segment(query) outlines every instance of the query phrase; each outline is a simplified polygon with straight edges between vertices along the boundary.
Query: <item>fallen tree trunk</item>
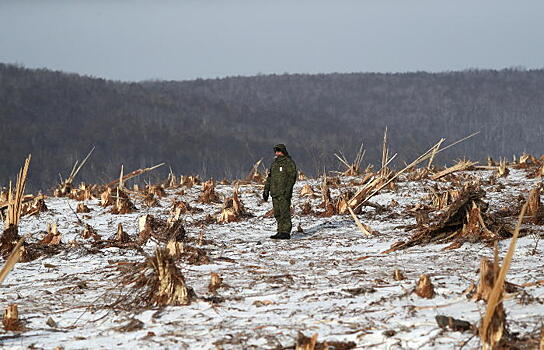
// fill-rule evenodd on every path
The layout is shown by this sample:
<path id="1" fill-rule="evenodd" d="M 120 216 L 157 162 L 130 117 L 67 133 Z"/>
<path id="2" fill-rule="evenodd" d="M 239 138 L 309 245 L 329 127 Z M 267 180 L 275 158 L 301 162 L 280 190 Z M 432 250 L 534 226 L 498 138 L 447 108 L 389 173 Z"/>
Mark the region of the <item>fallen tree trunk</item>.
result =
<path id="1" fill-rule="evenodd" d="M 123 183 L 128 180 L 137 176 L 156 169 L 164 165 L 166 163 L 162 163 L 152 167 L 140 169 L 134 171 L 124 176 L 120 179 L 118 179 L 104 185 L 106 187 L 110 188 L 115 187 L 121 182 Z"/>

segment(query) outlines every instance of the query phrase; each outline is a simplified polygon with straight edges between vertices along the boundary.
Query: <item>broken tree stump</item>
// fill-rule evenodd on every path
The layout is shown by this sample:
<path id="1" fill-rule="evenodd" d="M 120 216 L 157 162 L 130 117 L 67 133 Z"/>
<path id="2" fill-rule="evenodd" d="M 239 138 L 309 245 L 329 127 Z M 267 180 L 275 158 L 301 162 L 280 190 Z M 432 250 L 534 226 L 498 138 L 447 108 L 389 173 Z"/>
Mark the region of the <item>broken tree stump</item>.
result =
<path id="1" fill-rule="evenodd" d="M 393 273 L 393 277 L 395 281 L 400 281 L 405 279 L 405 277 L 401 271 L 402 270 L 396 269 L 395 269 Z"/>
<path id="2" fill-rule="evenodd" d="M 220 287 L 221 287 L 223 279 L 221 278 L 219 274 L 212 272 L 210 276 L 210 282 L 208 286 L 208 291 L 211 293 L 215 294 Z"/>
<path id="3" fill-rule="evenodd" d="M 78 203 L 77 207 L 76 208 L 76 213 L 89 213 L 91 210 L 88 206 L 83 203 Z"/>
<path id="4" fill-rule="evenodd" d="M 115 241 L 121 243 L 126 243 L 130 242 L 130 238 L 128 234 L 124 231 L 121 223 L 119 223 L 115 237 Z"/>
<path id="5" fill-rule="evenodd" d="M 540 195 L 540 187 L 537 186 L 531 190 L 529 194 L 528 205 L 526 215 L 528 218 L 526 221 L 537 225 L 542 223 L 544 216 L 543 209 L 541 204 Z"/>
<path id="6" fill-rule="evenodd" d="M 423 274 L 418 281 L 416 287 L 415 292 L 419 297 L 430 299 L 434 297 L 435 295 L 434 287 L 431 282 L 429 275 L 425 274 Z"/>
<path id="7" fill-rule="evenodd" d="M 498 271 L 495 271 L 494 264 L 493 262 L 486 258 L 482 258 L 480 262 L 480 280 L 478 285 L 477 290 L 472 299 L 476 301 L 482 300 L 487 303 L 490 294 L 493 288 L 494 284 Z"/>
<path id="8" fill-rule="evenodd" d="M 56 222 L 52 224 L 48 223 L 47 226 L 47 233 L 45 237 L 40 241 L 40 244 L 47 245 L 57 245 L 62 244 L 61 239 L 61 234 L 58 230 Z"/>
<path id="9" fill-rule="evenodd" d="M 9 304 L 5 310 L 3 316 L 2 322 L 5 330 L 10 331 L 19 332 L 24 330 L 24 327 L 22 323 L 19 319 L 18 306 L 17 304 Z"/>

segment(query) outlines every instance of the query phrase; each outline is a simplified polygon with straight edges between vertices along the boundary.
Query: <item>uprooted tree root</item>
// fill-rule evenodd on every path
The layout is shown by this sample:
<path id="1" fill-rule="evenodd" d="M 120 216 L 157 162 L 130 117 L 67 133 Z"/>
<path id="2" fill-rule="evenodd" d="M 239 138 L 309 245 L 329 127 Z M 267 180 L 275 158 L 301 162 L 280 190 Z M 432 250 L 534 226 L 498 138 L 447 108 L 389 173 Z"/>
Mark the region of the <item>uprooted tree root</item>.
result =
<path id="1" fill-rule="evenodd" d="M 187 285 L 184 276 L 177 267 L 174 260 L 165 249 L 158 248 L 154 256 L 147 258 L 145 262 L 124 266 L 121 275 L 121 287 L 127 292 L 120 296 L 116 302 L 111 305 L 112 308 L 127 309 L 169 306 L 176 306 L 189 305 L 196 296 L 193 289 Z"/>
<path id="2" fill-rule="evenodd" d="M 452 243 L 445 249 L 452 249 L 460 247 L 465 242 L 491 242 L 495 240 L 511 236 L 511 232 L 502 224 L 498 222 L 491 216 L 485 214 L 488 205 L 483 201 L 485 195 L 485 191 L 474 184 L 470 184 L 463 187 L 463 189 L 455 192 L 455 197 L 450 204 L 441 211 L 432 219 L 424 220 L 419 220 L 418 225 L 410 239 L 394 243 L 389 250 L 383 253 L 387 253 L 414 246 L 432 243 Z"/>

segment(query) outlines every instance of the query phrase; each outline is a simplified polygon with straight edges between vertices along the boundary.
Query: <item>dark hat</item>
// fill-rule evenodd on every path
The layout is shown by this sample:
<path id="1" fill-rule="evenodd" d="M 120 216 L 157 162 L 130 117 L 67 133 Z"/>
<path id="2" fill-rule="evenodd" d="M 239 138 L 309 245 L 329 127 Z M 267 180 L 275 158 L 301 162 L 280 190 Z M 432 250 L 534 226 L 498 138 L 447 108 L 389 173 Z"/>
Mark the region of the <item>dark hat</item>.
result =
<path id="1" fill-rule="evenodd" d="M 284 155 L 288 155 L 288 153 L 285 145 L 283 144 L 278 144 L 274 146 L 274 152 L 278 151 L 283 153 Z"/>

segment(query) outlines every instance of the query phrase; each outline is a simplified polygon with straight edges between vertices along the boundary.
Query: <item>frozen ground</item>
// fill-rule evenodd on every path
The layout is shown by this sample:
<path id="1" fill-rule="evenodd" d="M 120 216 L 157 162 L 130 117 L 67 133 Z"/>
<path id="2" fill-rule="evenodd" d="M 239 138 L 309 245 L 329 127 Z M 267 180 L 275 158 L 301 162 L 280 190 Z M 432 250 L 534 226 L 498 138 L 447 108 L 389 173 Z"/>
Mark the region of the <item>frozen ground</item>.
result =
<path id="1" fill-rule="evenodd" d="M 172 199 L 181 199 L 203 209 L 202 213 L 185 215 L 188 236 L 197 237 L 203 230 L 207 244 L 203 246 L 213 262 L 205 265 L 177 264 L 199 298 L 187 306 L 139 311 L 115 311 L 108 307 L 119 292 L 119 264 L 130 261 L 144 261 L 142 255 L 134 250 L 114 248 L 96 249 L 80 236 L 81 227 L 72 209 L 78 202 L 63 198 L 47 198 L 46 203 L 50 210 L 35 217 L 25 217 L 20 228 L 22 234 L 30 233 L 34 240 L 42 238 L 47 222 L 57 222 L 66 248 L 58 255 L 18 264 L 0 288 L 0 306 L 2 310 L 10 303 L 18 303 L 20 316 L 26 323 L 27 330 L 23 333 L 3 332 L 0 336 L 0 347 L 15 349 L 52 349 L 58 346 L 68 349 L 130 348 L 135 349 L 270 349 L 292 346 L 299 330 L 307 335 L 318 333 L 320 340 L 355 341 L 357 348 L 396 349 L 475 349 L 480 346 L 478 339 L 470 334 L 441 330 L 435 322 L 435 315 L 447 315 L 477 324 L 486 304 L 469 300 L 464 293 L 472 283 L 477 283 L 479 262 L 482 257 L 493 257 L 492 248 L 480 243 L 466 243 L 459 249 L 442 251 L 443 245 L 419 246 L 385 255 L 381 253 L 393 243 L 411 235 L 399 227 L 416 223 L 406 208 L 424 202 L 432 181 L 425 180 L 416 182 L 400 181 L 395 191 L 384 191 L 372 201 L 387 206 L 394 199 L 400 204 L 380 213 L 367 206 L 359 218 L 380 233 L 369 238 L 362 235 L 349 216 L 318 217 L 300 215 L 299 205 L 308 199 L 294 195 L 294 230 L 300 224 L 304 231 L 287 241 L 273 241 L 267 238 L 275 229 L 274 218 L 262 218 L 272 205 L 260 200 L 260 189 L 255 185 L 241 186 L 242 202 L 255 217 L 241 222 L 221 225 L 215 224 L 201 228 L 190 224 L 208 214 L 217 214 L 221 206 L 197 204 L 195 200 L 202 188 L 197 185 L 181 196 L 174 194 L 179 190 L 168 190 L 169 195 L 161 200 L 161 207 L 147 208 L 137 199 L 138 213 L 113 216 L 94 199 L 86 203 L 94 211 L 79 216 L 96 229 L 103 238 L 113 237 L 119 222 L 133 238 L 138 234 L 137 218 L 145 213 L 166 218 Z M 544 286 L 536 285 L 506 296 L 505 307 L 510 331 L 522 336 L 534 334 L 544 320 Z M 507 281 L 518 285 L 544 279 L 544 241 L 534 250 L 537 239 L 543 237 L 543 227 L 526 225 L 533 233 L 520 238 Z M 538 180 L 527 179 L 523 171 L 514 169 L 508 177 L 484 188 L 489 191 L 485 199 L 494 209 L 512 205 L 514 196 L 526 195 Z M 412 292 L 422 273 L 429 274 L 438 296 L 432 299 L 422 299 Z M 226 285 L 218 290 L 219 302 L 205 301 L 211 272 L 219 273 Z M 230 196 L 233 187 L 219 184 L 217 193 Z M 402 281 L 394 281 L 394 269 L 400 269 L 407 278 Z M 134 331 L 124 329 L 134 318 L 142 322 Z M 297 182 L 295 193 L 307 182 L 317 190 L 317 180 Z M 506 253 L 509 241 L 501 241 L 501 257 Z M 156 244 L 150 240 L 144 248 L 151 254 Z M 492 172 L 472 173 L 487 179 Z M 320 200 L 312 199 L 314 209 Z"/>

